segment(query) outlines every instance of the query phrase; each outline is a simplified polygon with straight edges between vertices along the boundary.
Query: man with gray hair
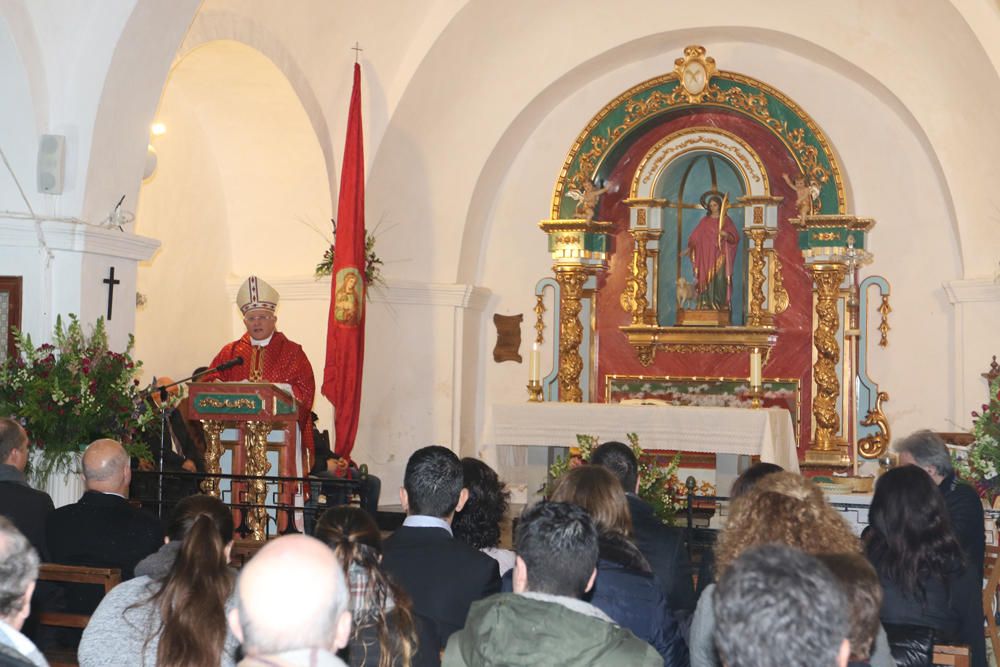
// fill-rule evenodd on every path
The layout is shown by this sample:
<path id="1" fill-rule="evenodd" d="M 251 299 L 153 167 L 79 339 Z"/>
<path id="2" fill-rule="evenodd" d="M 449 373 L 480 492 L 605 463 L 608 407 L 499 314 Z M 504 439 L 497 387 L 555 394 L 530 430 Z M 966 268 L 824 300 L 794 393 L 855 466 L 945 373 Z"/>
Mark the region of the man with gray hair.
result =
<path id="1" fill-rule="evenodd" d="M 846 667 L 850 653 L 848 613 L 849 603 L 836 579 L 818 559 L 785 545 L 765 545 L 748 549 L 723 573 L 714 592 L 715 640 L 722 663 L 728 667 L 767 667 L 774 665 L 793 667 Z"/>
<path id="2" fill-rule="evenodd" d="M 351 615 L 348 609 L 348 592 L 342 567 L 331 549 L 316 539 L 301 535 L 289 535 L 269 542 L 241 570 L 237 585 L 237 607 L 229 612 L 229 624 L 234 634 L 241 642 L 246 658 L 239 663 L 239 667 L 347 667 L 334 653 L 348 643 L 351 630 Z"/>
<path id="3" fill-rule="evenodd" d="M 947 446 L 940 436 L 929 430 L 920 430 L 897 442 L 895 446 L 901 465 L 915 465 L 925 470 L 940 489 L 945 499 L 953 529 L 968 562 L 976 567 L 981 577 L 984 569 L 985 543 L 984 510 L 978 494 L 972 487 L 957 478 Z"/>
<path id="4" fill-rule="evenodd" d="M 38 574 L 39 557 L 25 536 L 6 518 L 0 516 L 0 664 L 15 666 L 47 666 L 48 664 L 33 642 L 19 632 L 30 612 L 30 601 Z"/>
<path id="5" fill-rule="evenodd" d="M 127 499 L 131 473 L 128 456 L 121 444 L 112 439 L 100 439 L 87 446 L 82 459 L 86 491 L 78 502 L 57 509 L 50 514 L 46 530 L 46 536 L 53 562 L 71 565 L 120 568 L 123 580 L 132 578 L 135 566 L 142 559 L 158 550 L 163 543 L 164 534 L 161 524 L 153 515 L 131 506 Z"/>

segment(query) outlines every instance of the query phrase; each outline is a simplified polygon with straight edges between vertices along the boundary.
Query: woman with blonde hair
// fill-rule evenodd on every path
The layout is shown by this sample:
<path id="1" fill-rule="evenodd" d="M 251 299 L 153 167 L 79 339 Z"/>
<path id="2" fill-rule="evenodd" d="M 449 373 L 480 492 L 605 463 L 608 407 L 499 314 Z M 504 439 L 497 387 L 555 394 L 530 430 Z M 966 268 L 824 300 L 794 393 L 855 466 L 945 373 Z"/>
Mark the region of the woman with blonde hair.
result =
<path id="1" fill-rule="evenodd" d="M 842 553 L 861 554 L 861 543 L 840 513 L 829 504 L 816 484 L 798 474 L 781 471 L 766 475 L 748 492 L 732 501 L 726 523 L 715 548 L 716 578 L 721 577 L 737 558 L 749 548 L 765 544 L 780 544 L 797 548 L 811 555 Z M 707 587 L 699 599 L 692 623 L 690 635 L 691 667 L 718 667 L 721 663 L 714 646 L 714 611 L 712 603 L 715 584 Z M 882 656 L 888 653 L 888 644 L 882 643 L 883 650 L 872 656 L 872 666 L 887 665 Z"/>
<path id="2" fill-rule="evenodd" d="M 589 601 L 619 625 L 630 630 L 638 637 L 651 644 L 663 656 L 665 667 L 687 667 L 688 651 L 659 582 L 654 576 L 648 563 L 631 539 L 632 523 L 624 490 L 615 475 L 602 466 L 584 465 L 568 471 L 559 481 L 550 500 L 575 504 L 588 512 L 598 532 L 599 554 L 596 580 Z"/>
<path id="3" fill-rule="evenodd" d="M 352 632 L 345 661 L 352 667 L 409 667 L 416 649 L 416 627 L 409 600 L 401 588 L 391 581 L 381 566 L 382 554 L 381 534 L 373 518 L 361 508 L 344 505 L 332 508 L 323 513 L 317 524 L 315 536 L 333 549 L 343 567 L 350 592 L 349 604 L 352 615 Z"/>

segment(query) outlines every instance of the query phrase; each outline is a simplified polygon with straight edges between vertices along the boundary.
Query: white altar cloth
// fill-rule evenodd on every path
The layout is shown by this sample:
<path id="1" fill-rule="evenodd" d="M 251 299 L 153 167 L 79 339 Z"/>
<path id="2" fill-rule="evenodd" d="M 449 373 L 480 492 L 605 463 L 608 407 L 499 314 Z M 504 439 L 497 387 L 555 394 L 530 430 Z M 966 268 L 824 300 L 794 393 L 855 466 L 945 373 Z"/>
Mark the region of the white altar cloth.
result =
<path id="1" fill-rule="evenodd" d="M 754 409 L 725 407 L 628 405 L 595 403 L 525 402 L 513 404 L 494 404 L 485 422 L 485 444 L 496 446 L 572 447 L 577 445 L 576 434 L 595 435 L 600 441 L 615 440 L 625 441 L 626 433 L 636 432 L 644 449 L 666 449 L 706 453 L 741 455 L 759 455 L 762 461 L 778 464 L 788 471 L 799 472 L 794 430 L 789 412 L 782 408 Z"/>

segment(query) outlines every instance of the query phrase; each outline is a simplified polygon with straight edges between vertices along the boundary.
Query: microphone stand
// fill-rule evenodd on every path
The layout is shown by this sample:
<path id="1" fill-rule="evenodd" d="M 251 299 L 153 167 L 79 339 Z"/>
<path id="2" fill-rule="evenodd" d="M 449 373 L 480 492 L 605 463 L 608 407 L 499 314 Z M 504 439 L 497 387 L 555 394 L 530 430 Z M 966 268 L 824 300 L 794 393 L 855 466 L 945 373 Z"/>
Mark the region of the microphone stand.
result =
<path id="1" fill-rule="evenodd" d="M 157 516 L 162 519 L 163 513 L 164 464 L 166 443 L 169 431 L 168 416 L 168 390 L 172 388 L 200 378 L 205 375 L 228 369 L 243 362 L 242 357 L 237 357 L 239 363 L 226 362 L 216 367 L 205 370 L 169 384 L 161 386 L 152 386 L 142 393 L 144 400 L 151 397 L 155 393 L 159 394 L 160 423 L 161 427 L 160 440 L 160 449 L 158 459 L 157 508 Z"/>

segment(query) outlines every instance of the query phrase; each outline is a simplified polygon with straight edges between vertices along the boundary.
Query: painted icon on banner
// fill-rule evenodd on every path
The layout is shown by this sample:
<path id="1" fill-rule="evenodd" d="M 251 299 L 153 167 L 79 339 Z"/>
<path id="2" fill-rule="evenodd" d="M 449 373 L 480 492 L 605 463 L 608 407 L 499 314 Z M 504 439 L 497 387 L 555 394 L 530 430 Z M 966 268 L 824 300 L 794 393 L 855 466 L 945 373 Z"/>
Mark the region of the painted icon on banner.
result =
<path id="1" fill-rule="evenodd" d="M 358 269 L 353 267 L 346 267 L 338 272 L 336 276 L 335 309 L 335 318 L 338 323 L 347 326 L 356 326 L 360 323 L 362 310 L 362 287 L 363 283 Z"/>

